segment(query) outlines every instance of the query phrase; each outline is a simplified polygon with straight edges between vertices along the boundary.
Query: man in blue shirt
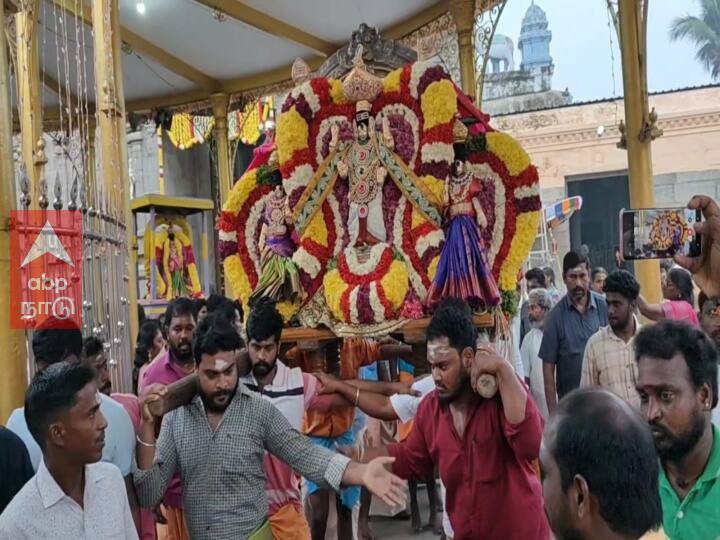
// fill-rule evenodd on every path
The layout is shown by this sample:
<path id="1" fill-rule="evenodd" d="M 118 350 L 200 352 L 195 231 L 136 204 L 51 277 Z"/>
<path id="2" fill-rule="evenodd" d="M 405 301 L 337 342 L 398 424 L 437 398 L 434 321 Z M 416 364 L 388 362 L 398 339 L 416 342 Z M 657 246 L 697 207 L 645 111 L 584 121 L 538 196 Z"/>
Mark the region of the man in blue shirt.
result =
<path id="1" fill-rule="evenodd" d="M 589 260 L 571 251 L 563 259 L 563 276 L 568 292 L 555 306 L 546 317 L 543 338 L 538 356 L 543 360 L 543 372 L 546 398 L 549 414 L 553 414 L 557 406 L 557 400 L 580 385 L 583 355 L 587 341 L 600 327 L 608 325 L 607 304 L 603 298 L 590 290 Z"/>

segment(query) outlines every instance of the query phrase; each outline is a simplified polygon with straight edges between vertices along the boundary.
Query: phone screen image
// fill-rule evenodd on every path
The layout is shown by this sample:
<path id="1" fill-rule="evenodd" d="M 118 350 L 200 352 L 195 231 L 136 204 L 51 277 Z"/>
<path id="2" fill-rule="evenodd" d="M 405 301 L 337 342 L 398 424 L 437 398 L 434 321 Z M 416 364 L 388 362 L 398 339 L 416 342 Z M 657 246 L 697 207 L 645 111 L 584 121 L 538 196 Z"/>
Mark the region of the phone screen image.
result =
<path id="1" fill-rule="evenodd" d="M 692 256 L 699 256 L 699 239 L 693 228 L 693 224 L 700 219 L 696 210 L 682 209 L 642 209 L 622 212 L 623 255 L 625 259 L 645 259 L 670 258 L 677 254 Z"/>

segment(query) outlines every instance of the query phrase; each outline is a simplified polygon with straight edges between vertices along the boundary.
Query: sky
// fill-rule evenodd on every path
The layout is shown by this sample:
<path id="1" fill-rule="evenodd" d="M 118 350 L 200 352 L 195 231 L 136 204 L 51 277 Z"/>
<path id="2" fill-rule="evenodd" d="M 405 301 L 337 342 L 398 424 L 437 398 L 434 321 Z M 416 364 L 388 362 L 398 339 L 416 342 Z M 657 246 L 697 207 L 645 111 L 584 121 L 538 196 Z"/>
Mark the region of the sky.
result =
<path id="1" fill-rule="evenodd" d="M 555 64 L 553 88 L 559 90 L 569 89 L 575 101 L 586 101 L 622 95 L 622 75 L 619 50 L 614 28 L 610 27 L 605 0 L 536 0 L 536 4 L 545 11 L 552 34 L 550 52 Z M 672 19 L 689 14 L 699 15 L 699 0 L 649 0 L 648 43 L 648 89 L 652 92 L 713 83 L 712 79 L 695 57 L 695 45 L 688 41 L 670 41 L 669 30 Z M 517 70 L 522 59 L 517 44 L 523 16 L 532 0 L 508 0 L 500 21 L 497 32 L 511 38 L 515 45 L 514 57 Z"/>

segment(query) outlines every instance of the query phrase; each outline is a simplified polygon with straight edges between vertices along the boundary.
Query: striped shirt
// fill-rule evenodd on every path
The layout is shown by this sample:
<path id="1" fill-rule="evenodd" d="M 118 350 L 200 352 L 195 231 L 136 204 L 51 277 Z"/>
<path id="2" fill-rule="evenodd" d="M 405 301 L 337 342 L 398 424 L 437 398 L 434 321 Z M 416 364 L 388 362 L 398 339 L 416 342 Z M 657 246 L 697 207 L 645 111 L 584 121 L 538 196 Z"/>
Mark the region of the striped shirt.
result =
<path id="1" fill-rule="evenodd" d="M 635 317 L 635 332 L 633 336 L 627 343 L 617 336 L 609 325 L 603 327 L 589 338 L 583 358 L 581 381 L 580 387 L 597 386 L 607 388 L 625 400 L 639 410 L 640 406 L 640 399 L 636 389 L 638 370 L 633 347 L 634 337 L 640 330 L 641 326 Z"/>
<path id="2" fill-rule="evenodd" d="M 184 514 L 190 535 L 195 540 L 218 540 L 246 538 L 266 520 L 268 510 L 263 463 L 265 450 L 282 459 L 301 474 L 326 488 L 338 490 L 349 459 L 316 445 L 295 430 L 277 408 L 240 384 L 217 429 L 212 431 L 200 396 L 196 396 L 191 403 L 168 413 L 164 418 L 157 444 L 154 462 L 152 468 L 135 471 L 135 482 L 141 506 L 153 506 L 159 501 L 174 473 L 179 472 L 181 477 Z"/>

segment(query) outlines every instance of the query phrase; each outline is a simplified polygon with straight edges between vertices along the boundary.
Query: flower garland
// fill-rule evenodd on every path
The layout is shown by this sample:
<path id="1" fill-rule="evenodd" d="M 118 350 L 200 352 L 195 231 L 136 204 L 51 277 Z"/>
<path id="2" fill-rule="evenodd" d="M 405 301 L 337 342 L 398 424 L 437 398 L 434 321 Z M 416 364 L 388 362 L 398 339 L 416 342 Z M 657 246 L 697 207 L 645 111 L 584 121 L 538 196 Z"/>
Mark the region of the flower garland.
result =
<path id="1" fill-rule="evenodd" d="M 398 317 L 409 288 L 409 278 L 406 264 L 394 249 L 386 244 L 378 244 L 372 247 L 365 262 L 358 261 L 355 248 L 348 248 L 342 251 L 336 262 L 331 262 L 323 280 L 323 290 L 327 306 L 336 320 L 351 324 L 375 324 Z"/>
<path id="2" fill-rule="evenodd" d="M 489 183 L 491 187 L 484 188 L 481 194 L 483 208 L 492 209 L 493 213 L 486 211 L 489 231 L 483 231 L 483 239 L 491 238 L 487 259 L 492 267 L 492 273 L 502 291 L 515 290 L 517 273 L 526 259 L 536 236 L 540 217 L 539 181 L 536 168 L 531 165 L 529 157 L 517 141 L 507 134 L 494 131 L 473 136 L 469 145 L 471 168 L 475 177 L 481 179 L 483 184 Z"/>

